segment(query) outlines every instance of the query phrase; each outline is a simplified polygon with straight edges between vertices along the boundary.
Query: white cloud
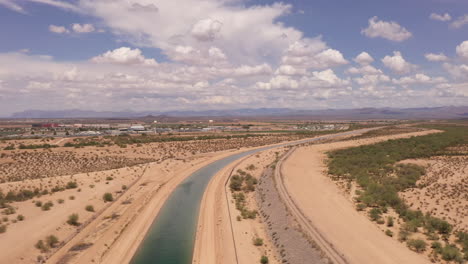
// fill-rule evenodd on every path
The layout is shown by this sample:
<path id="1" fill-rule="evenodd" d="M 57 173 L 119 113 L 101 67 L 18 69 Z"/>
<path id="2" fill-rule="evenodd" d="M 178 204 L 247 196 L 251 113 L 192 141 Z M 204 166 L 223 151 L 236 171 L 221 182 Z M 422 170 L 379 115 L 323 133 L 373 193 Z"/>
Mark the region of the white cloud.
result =
<path id="1" fill-rule="evenodd" d="M 424 55 L 427 60 L 430 61 L 434 61 L 438 62 L 443 61 L 447 61 L 448 59 L 448 58 L 445 54 L 441 53 L 437 54 L 433 53 L 428 53 Z"/>
<path id="2" fill-rule="evenodd" d="M 69 30 L 67 29 L 63 26 L 49 25 L 49 31 L 55 33 L 60 34 L 69 33 Z"/>
<path id="3" fill-rule="evenodd" d="M 365 65 L 359 68 L 354 67 L 350 67 L 346 72 L 352 74 L 359 74 L 363 75 L 376 74 L 382 74 L 384 73 L 380 70 L 370 65 Z"/>
<path id="4" fill-rule="evenodd" d="M 374 60 L 371 55 L 366 52 L 362 52 L 353 60 L 356 62 L 362 65 L 366 65 L 371 64 Z"/>
<path id="5" fill-rule="evenodd" d="M 94 26 L 91 24 L 81 24 L 76 23 L 72 24 L 72 30 L 76 33 L 87 33 L 94 32 L 95 30 Z"/>
<path id="6" fill-rule="evenodd" d="M 404 74 L 409 72 L 415 69 L 417 67 L 416 66 L 407 62 L 399 51 L 394 51 L 392 56 L 386 56 L 382 59 L 382 63 L 388 68 L 392 70 L 394 72 L 400 74 Z"/>
<path id="7" fill-rule="evenodd" d="M 200 41 L 213 41 L 221 30 L 222 24 L 221 22 L 217 20 L 207 19 L 203 19 L 194 24 L 193 29 L 192 27 L 191 33 L 193 37 Z"/>
<path id="8" fill-rule="evenodd" d="M 54 6 L 60 8 L 77 12 L 78 12 L 82 11 L 76 6 L 72 4 L 66 2 L 53 0 L 27 0 L 27 1 L 44 4 Z"/>
<path id="9" fill-rule="evenodd" d="M 141 50 L 137 49 L 132 49 L 128 47 L 123 47 L 116 49 L 95 57 L 90 60 L 96 63 L 124 64 L 129 65 L 147 65 L 151 66 L 158 65 L 154 59 L 147 59 L 142 55 Z"/>
<path id="10" fill-rule="evenodd" d="M 286 65 L 290 65 L 300 68 L 327 69 L 328 68 L 343 65 L 349 62 L 345 59 L 340 51 L 328 48 L 324 42 L 319 38 L 314 39 L 309 39 L 295 42 L 289 46 L 282 58 L 282 63 Z"/>
<path id="11" fill-rule="evenodd" d="M 465 64 L 457 65 L 452 64 L 448 63 L 444 63 L 443 66 L 446 71 L 455 78 L 458 79 L 468 80 L 468 65 Z"/>
<path id="12" fill-rule="evenodd" d="M 2 5 L 14 11 L 25 14 L 26 12 L 22 7 L 13 1 L 7 0 L 0 0 L 0 5 Z"/>
<path id="13" fill-rule="evenodd" d="M 446 22 L 444 21 L 449 21 L 453 18 L 447 13 L 443 14 L 431 13 L 430 18 L 430 19 L 435 20 L 441 21 Z"/>
<path id="14" fill-rule="evenodd" d="M 412 33 L 405 28 L 401 26 L 397 23 L 393 21 L 387 22 L 388 21 L 378 20 L 377 15 L 369 19 L 369 24 L 367 28 L 362 30 L 361 33 L 368 37 L 373 38 L 379 37 L 387 39 L 392 41 L 399 42 L 403 41 L 411 37 Z"/>
<path id="15" fill-rule="evenodd" d="M 291 65 L 281 65 L 275 72 L 275 74 L 280 75 L 304 75 L 306 74 L 306 70 L 302 68 L 297 68 Z"/>
<path id="16" fill-rule="evenodd" d="M 393 83 L 406 86 L 406 85 L 415 84 L 425 84 L 438 83 L 447 82 L 447 80 L 443 77 L 436 77 L 434 78 L 424 74 L 419 73 L 412 76 L 406 76 L 399 79 L 392 79 Z"/>
<path id="17" fill-rule="evenodd" d="M 456 47 L 456 52 L 461 58 L 466 59 L 468 60 L 468 39 L 467 41 L 463 41 L 461 44 Z"/>
<path id="18" fill-rule="evenodd" d="M 232 73 L 234 76 L 241 77 L 259 75 L 267 75 L 272 73 L 272 71 L 271 67 L 267 64 L 263 64 L 261 65 L 253 66 L 243 65 L 237 68 L 233 69 Z"/>
<path id="19" fill-rule="evenodd" d="M 459 17 L 454 21 L 450 24 L 450 27 L 455 28 L 457 29 L 462 27 L 467 24 L 468 24 L 468 14 L 464 15 Z"/>

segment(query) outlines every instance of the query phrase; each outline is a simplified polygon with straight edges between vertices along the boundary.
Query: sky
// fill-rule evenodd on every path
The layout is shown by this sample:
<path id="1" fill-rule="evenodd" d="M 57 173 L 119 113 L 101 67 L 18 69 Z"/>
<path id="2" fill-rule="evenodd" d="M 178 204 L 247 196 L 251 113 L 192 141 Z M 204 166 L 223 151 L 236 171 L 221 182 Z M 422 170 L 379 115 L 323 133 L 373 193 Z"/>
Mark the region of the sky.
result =
<path id="1" fill-rule="evenodd" d="M 0 117 L 24 110 L 54 110 L 75 109 L 101 111 L 155 111 L 254 108 L 336 109 L 375 107 L 397 107 L 402 108 L 468 105 L 468 0 L 294 0 L 288 1 L 252 0 L 0 0 Z"/>

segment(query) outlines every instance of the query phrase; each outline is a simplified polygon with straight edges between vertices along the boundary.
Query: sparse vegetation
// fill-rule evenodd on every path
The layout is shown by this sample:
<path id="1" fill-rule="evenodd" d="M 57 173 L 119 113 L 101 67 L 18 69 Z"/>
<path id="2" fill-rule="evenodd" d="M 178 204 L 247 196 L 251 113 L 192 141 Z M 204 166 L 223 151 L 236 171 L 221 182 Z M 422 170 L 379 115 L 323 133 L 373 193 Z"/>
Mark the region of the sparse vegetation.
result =
<path id="1" fill-rule="evenodd" d="M 79 218 L 79 215 L 75 213 L 76 214 L 71 214 L 68 218 L 67 223 L 70 225 L 77 226 L 81 224 L 78 222 Z"/>
<path id="2" fill-rule="evenodd" d="M 85 208 L 86 211 L 90 212 L 94 212 L 95 211 L 93 206 L 91 205 L 87 205 Z"/>
<path id="3" fill-rule="evenodd" d="M 259 238 L 254 238 L 253 240 L 253 244 L 256 246 L 262 246 L 263 244 L 263 239 Z"/>
<path id="4" fill-rule="evenodd" d="M 106 202 L 112 202 L 114 199 L 111 193 L 105 193 L 103 196 L 103 200 Z"/>

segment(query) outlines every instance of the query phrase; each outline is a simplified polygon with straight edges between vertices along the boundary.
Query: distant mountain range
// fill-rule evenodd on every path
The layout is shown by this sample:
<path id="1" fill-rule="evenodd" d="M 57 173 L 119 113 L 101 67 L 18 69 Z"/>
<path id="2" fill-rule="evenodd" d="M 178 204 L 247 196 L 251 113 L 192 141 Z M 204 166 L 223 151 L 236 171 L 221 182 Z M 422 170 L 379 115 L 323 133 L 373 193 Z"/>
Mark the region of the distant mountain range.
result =
<path id="1" fill-rule="evenodd" d="M 169 111 L 165 112 L 149 111 L 136 112 L 130 111 L 124 111 L 116 112 L 108 111 L 100 112 L 96 111 L 72 110 L 51 111 L 35 110 L 29 110 L 12 114 L 10 118 L 39 118 L 37 119 L 49 118 L 148 118 L 160 116 L 179 117 L 185 117 L 189 118 L 198 117 L 208 117 L 245 118 L 264 117 L 274 119 L 281 119 L 285 118 L 294 119 L 390 119 L 459 119 L 468 118 L 468 106 L 449 106 L 445 107 L 419 108 L 370 108 L 348 109 L 303 110 L 284 108 L 269 108 L 247 109 L 219 110 L 191 111 Z"/>

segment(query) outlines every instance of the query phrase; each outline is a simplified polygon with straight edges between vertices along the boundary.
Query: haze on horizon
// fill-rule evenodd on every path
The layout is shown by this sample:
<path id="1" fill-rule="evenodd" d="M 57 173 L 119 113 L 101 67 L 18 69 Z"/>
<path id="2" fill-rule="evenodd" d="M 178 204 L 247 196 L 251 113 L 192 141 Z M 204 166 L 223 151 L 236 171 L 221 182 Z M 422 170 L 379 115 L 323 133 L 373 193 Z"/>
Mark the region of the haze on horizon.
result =
<path id="1" fill-rule="evenodd" d="M 147 0 L 122 0 L 104 1 L 82 0 L 67 1 L 51 0 L 0 0 L 0 110 L 3 116 L 29 109 L 53 110 L 72 109 L 103 111 L 122 109 L 161 111 L 277 107 L 312 109 L 376 107 L 425 107 L 455 105 L 468 105 L 468 2 L 463 0 L 393 1 L 296 0 L 292 1 L 250 0 L 185 0 L 169 1 Z"/>

